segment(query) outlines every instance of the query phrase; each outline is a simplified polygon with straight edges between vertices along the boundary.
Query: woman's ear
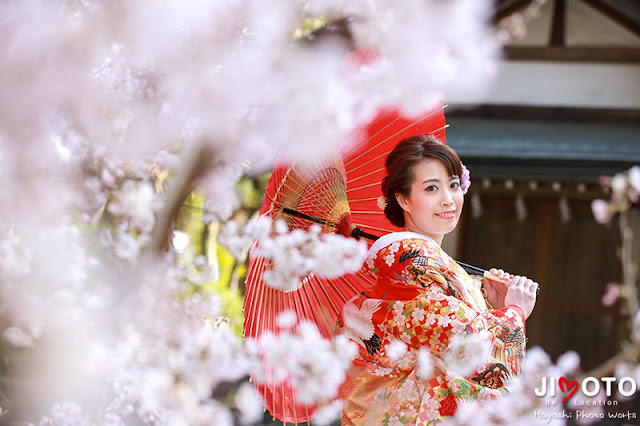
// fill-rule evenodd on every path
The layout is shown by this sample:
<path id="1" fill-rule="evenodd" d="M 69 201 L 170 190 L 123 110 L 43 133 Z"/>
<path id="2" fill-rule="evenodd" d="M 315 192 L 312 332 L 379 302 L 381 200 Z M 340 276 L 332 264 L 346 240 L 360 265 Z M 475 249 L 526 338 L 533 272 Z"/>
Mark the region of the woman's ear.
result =
<path id="1" fill-rule="evenodd" d="M 396 193 L 395 196 L 396 199 L 401 208 L 405 211 L 408 211 L 408 206 L 406 197 L 402 194 L 400 193 Z"/>

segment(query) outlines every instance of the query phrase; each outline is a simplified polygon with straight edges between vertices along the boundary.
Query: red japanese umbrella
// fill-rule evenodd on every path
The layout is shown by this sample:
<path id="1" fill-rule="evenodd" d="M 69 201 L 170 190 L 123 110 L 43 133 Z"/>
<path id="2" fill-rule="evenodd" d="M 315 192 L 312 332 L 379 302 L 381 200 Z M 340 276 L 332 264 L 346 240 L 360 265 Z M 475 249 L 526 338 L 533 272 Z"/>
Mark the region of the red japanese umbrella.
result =
<path id="1" fill-rule="evenodd" d="M 265 199 L 259 214 L 284 220 L 291 229 L 308 229 L 313 223 L 322 225 L 323 232 L 336 233 L 358 238 L 362 236 L 371 240 L 388 233 L 401 230 L 390 223 L 376 203 L 381 194 L 380 183 L 386 174 L 385 165 L 386 157 L 399 141 L 411 136 L 432 133 L 441 141 L 445 142 L 445 127 L 444 106 L 440 105 L 425 113 L 411 117 L 402 114 L 399 109 L 391 107 L 380 110 L 373 120 L 356 128 L 346 137 L 334 156 L 300 166 L 282 159 L 276 165 L 265 190 Z M 293 311 L 300 320 L 306 319 L 315 322 L 324 337 L 332 338 L 337 330 L 338 317 L 345 302 L 374 283 L 360 272 L 329 279 L 312 273 L 301 278 L 299 289 L 286 292 L 274 289 L 266 285 L 262 277 L 264 271 L 270 267 L 269 261 L 252 254 L 246 283 L 244 336 L 257 339 L 267 330 L 277 335 L 276 317 L 284 310 Z M 268 411 L 281 421 L 296 423 L 308 421 L 316 410 L 316 406 L 306 406 L 296 401 L 295 388 L 288 380 L 275 382 L 267 380 L 266 384 L 256 383 L 256 387 Z M 351 60 L 366 61 L 366 55 Z"/>

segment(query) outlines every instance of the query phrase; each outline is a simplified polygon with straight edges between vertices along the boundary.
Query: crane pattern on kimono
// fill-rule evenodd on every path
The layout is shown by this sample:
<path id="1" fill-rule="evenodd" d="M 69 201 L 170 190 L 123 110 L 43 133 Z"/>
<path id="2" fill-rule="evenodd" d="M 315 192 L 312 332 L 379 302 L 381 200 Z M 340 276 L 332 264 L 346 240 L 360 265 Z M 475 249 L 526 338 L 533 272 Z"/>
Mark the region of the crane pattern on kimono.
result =
<path id="1" fill-rule="evenodd" d="M 441 275 L 437 271 L 442 269 L 443 265 L 440 262 L 433 258 L 419 255 L 412 256 L 412 264 L 408 266 L 407 271 L 413 274 L 413 280 L 423 288 L 427 288 L 434 284 L 439 284 L 446 288 L 453 297 L 461 298 L 459 292 Z"/>
<path id="2" fill-rule="evenodd" d="M 375 328 L 372 318 L 375 312 L 380 308 L 382 301 L 370 299 L 363 299 L 357 307 L 353 300 L 348 301 L 343 308 L 342 316 L 344 327 L 344 334 L 360 345 L 366 348 L 369 354 L 374 355 L 380 348 L 382 344 L 382 340 L 375 332 Z"/>

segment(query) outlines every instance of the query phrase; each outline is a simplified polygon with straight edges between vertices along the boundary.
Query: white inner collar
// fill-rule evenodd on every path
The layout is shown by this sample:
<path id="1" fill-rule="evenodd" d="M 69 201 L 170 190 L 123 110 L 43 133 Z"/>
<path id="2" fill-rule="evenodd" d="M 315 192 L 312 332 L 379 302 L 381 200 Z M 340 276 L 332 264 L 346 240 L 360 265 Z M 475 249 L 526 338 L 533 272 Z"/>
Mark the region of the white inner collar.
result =
<path id="1" fill-rule="evenodd" d="M 405 239 L 423 239 L 431 242 L 439 247 L 439 245 L 431 238 L 425 235 L 414 232 L 406 231 L 401 232 L 396 232 L 387 234 L 381 237 L 377 240 L 374 243 L 370 248 L 367 254 L 367 259 L 371 258 L 379 251 L 383 248 L 398 241 Z"/>

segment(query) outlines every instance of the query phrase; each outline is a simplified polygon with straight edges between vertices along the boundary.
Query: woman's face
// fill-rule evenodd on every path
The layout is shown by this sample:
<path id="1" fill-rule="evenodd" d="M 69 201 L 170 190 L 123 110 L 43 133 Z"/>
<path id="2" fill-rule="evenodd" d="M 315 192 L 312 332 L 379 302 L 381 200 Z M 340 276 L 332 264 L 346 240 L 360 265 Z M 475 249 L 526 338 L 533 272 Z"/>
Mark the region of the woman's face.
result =
<path id="1" fill-rule="evenodd" d="M 440 161 L 432 159 L 426 159 L 414 166 L 415 179 L 411 188 L 411 192 L 408 197 L 401 194 L 396 194 L 397 200 L 404 212 L 406 230 L 429 236 L 440 245 L 444 235 L 454 230 L 458 222 L 463 207 L 464 199 L 460 186 L 460 178 L 456 176 L 450 177 L 445 167 Z"/>

